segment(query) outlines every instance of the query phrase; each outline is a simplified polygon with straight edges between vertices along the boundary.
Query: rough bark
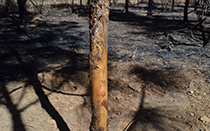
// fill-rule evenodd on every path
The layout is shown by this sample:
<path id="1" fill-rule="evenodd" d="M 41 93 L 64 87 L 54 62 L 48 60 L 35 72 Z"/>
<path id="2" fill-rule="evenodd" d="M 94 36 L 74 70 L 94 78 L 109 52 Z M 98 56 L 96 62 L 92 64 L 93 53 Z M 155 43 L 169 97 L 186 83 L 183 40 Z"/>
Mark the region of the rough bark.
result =
<path id="1" fill-rule="evenodd" d="M 107 103 L 108 92 L 107 77 L 107 55 L 108 37 L 109 7 L 109 0 L 91 0 L 90 5 L 89 25 L 90 37 L 90 54 L 89 58 L 90 66 L 90 80 L 91 84 L 92 102 L 92 111 L 93 115 L 92 119 L 91 130 L 98 131 L 107 131 L 108 106 Z"/>

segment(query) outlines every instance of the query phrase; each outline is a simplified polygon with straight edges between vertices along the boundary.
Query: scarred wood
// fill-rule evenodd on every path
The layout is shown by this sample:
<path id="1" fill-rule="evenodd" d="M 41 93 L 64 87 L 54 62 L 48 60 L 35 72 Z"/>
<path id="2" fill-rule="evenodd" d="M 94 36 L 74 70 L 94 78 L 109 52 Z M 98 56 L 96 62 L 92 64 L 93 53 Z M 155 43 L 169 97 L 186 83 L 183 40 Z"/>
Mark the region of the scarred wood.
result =
<path id="1" fill-rule="evenodd" d="M 93 121 L 91 130 L 100 131 L 107 131 L 108 106 L 107 103 L 108 92 L 107 79 L 107 53 L 108 39 L 107 41 L 108 35 L 108 27 L 109 17 L 108 19 L 109 11 L 109 1 L 107 0 L 91 0 L 90 7 L 89 23 L 90 39 L 90 54 L 89 58 L 90 66 L 90 77 L 91 85 L 92 101 Z"/>

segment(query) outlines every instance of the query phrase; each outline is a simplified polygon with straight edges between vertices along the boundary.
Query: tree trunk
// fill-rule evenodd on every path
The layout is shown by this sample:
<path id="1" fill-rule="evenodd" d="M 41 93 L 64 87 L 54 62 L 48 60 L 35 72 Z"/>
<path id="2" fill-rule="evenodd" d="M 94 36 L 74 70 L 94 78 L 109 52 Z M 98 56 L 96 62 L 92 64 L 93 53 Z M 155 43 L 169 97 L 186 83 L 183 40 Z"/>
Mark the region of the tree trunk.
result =
<path id="1" fill-rule="evenodd" d="M 107 131 L 108 106 L 107 103 L 108 94 L 107 75 L 107 60 L 108 38 L 108 33 L 109 11 L 109 0 L 91 0 L 90 5 L 89 23 L 90 37 L 90 54 L 89 58 L 90 70 L 90 81 L 91 85 L 92 101 L 92 117 L 91 130 L 94 131 Z"/>
<path id="2" fill-rule="evenodd" d="M 153 0 L 149 0 L 148 5 L 148 10 L 147 14 L 148 16 L 152 16 L 152 8 Z"/>
<path id="3" fill-rule="evenodd" d="M 186 0 L 184 10 L 184 22 L 187 22 L 188 20 L 188 12 L 189 0 Z"/>
<path id="4" fill-rule="evenodd" d="M 128 13 L 128 6 L 129 0 L 125 0 L 125 12 Z"/>
<path id="5" fill-rule="evenodd" d="M 198 3 L 199 5 L 199 0 L 194 0 L 194 11 L 197 11 Z"/>
<path id="6" fill-rule="evenodd" d="M 172 12 L 174 9 L 175 0 L 172 0 Z"/>
<path id="7" fill-rule="evenodd" d="M 27 16 L 26 3 L 27 0 L 18 0 L 18 4 L 19 14 L 21 20 L 21 24 L 25 25 L 27 20 Z"/>
<path id="8" fill-rule="evenodd" d="M 74 11 L 74 0 L 72 0 L 72 14 Z"/>
<path id="9" fill-rule="evenodd" d="M 80 6 L 82 6 L 82 0 L 80 0 Z"/>
<path id="10" fill-rule="evenodd" d="M 89 8 L 90 4 L 90 0 L 87 0 L 87 5 Z"/>
<path id="11" fill-rule="evenodd" d="M 28 18 L 27 14 L 26 3 L 27 0 L 17 0 L 18 2 L 19 15 L 20 17 L 21 23 L 23 26 L 23 30 L 24 34 L 28 36 L 28 37 L 32 39 L 32 37 L 28 34 L 26 26 L 27 26 L 27 22 Z"/>

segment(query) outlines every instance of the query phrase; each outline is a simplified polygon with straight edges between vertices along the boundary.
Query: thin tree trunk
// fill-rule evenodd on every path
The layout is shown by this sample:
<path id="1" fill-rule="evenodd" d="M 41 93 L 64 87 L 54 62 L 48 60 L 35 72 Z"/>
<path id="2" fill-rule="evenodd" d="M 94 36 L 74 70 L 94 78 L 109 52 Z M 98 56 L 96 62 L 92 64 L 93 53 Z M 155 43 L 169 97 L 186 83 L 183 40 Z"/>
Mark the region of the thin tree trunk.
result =
<path id="1" fill-rule="evenodd" d="M 74 0 L 72 0 L 72 14 L 74 11 Z"/>
<path id="2" fill-rule="evenodd" d="M 184 22 L 187 22 L 188 20 L 188 12 L 189 0 L 186 0 L 184 10 Z"/>
<path id="3" fill-rule="evenodd" d="M 199 5 L 199 0 L 194 0 L 194 11 L 197 11 L 198 3 Z"/>
<path id="4" fill-rule="evenodd" d="M 90 4 L 90 0 L 87 0 L 87 5 L 89 8 Z"/>
<path id="5" fill-rule="evenodd" d="M 108 92 L 107 77 L 107 57 L 108 41 L 108 37 L 109 7 L 109 0 L 91 0 L 90 5 L 89 25 L 90 35 L 90 56 L 89 60 L 90 64 L 90 80 L 91 84 L 92 102 L 92 117 L 91 130 L 94 131 L 107 131 L 108 106 L 107 103 Z"/>
<path id="6" fill-rule="evenodd" d="M 152 16 L 152 8 L 153 0 L 149 0 L 148 5 L 148 10 L 147 14 L 148 16 Z"/>
<path id="7" fill-rule="evenodd" d="M 30 38 L 32 39 L 33 38 L 29 35 L 26 27 L 27 25 L 28 16 L 27 16 L 26 1 L 28 0 L 17 0 L 18 2 L 19 13 L 21 21 L 21 23 L 23 26 L 23 30 L 25 34 L 26 35 Z"/>
<path id="8" fill-rule="evenodd" d="M 174 9 L 175 0 L 172 0 L 172 12 Z"/>
<path id="9" fill-rule="evenodd" d="M 25 25 L 26 24 L 27 16 L 26 3 L 27 0 L 18 0 L 18 5 L 19 13 L 21 21 L 21 24 Z"/>
<path id="10" fill-rule="evenodd" d="M 125 0 L 125 12 L 128 13 L 128 6 L 129 0 Z"/>

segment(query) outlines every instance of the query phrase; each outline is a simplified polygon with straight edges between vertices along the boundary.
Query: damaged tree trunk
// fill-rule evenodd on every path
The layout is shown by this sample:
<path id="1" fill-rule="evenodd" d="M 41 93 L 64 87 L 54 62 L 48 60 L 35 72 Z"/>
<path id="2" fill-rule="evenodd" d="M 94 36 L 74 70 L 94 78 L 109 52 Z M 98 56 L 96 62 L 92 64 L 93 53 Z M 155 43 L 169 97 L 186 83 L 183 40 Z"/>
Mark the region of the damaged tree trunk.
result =
<path id="1" fill-rule="evenodd" d="M 92 102 L 92 118 L 91 129 L 89 130 L 96 131 L 107 131 L 108 108 L 107 101 L 108 94 L 107 75 L 107 57 L 108 37 L 108 33 L 109 11 L 109 0 L 91 0 L 90 3 L 89 25 L 90 37 L 90 54 L 89 58 L 90 70 L 90 80 L 91 84 Z"/>

